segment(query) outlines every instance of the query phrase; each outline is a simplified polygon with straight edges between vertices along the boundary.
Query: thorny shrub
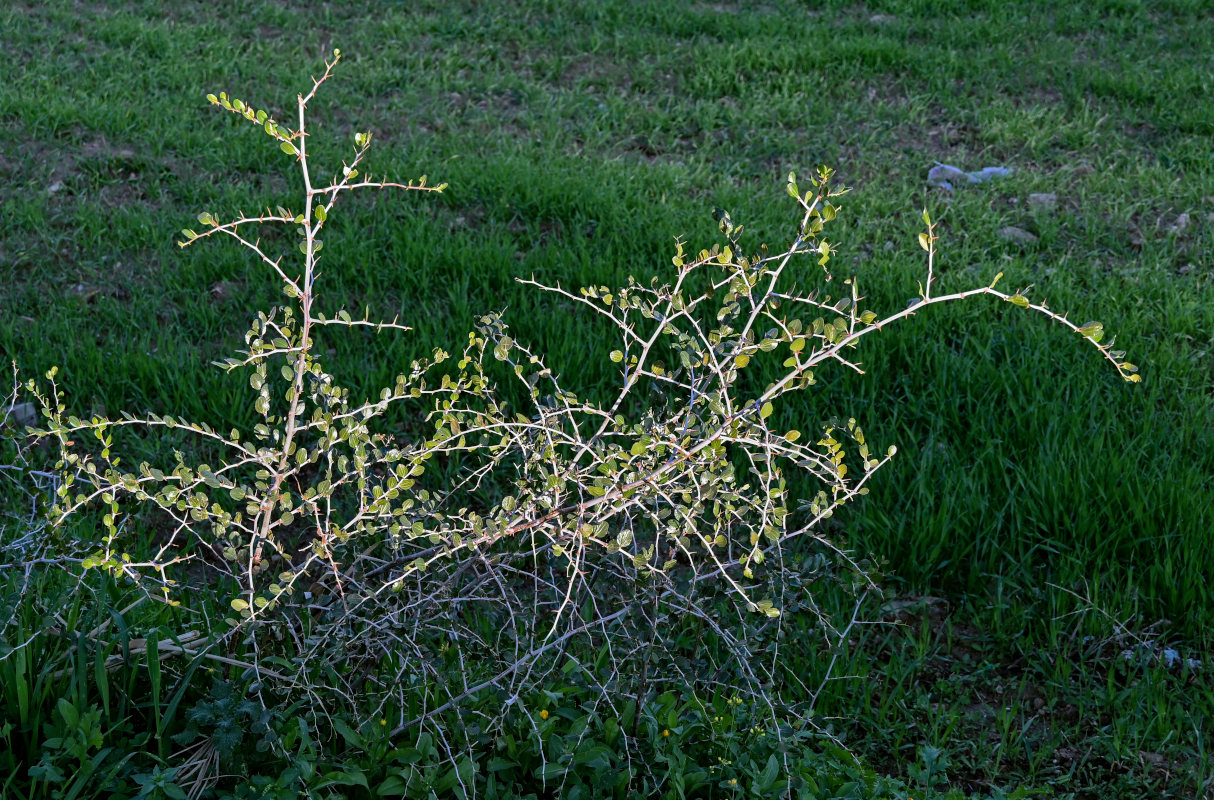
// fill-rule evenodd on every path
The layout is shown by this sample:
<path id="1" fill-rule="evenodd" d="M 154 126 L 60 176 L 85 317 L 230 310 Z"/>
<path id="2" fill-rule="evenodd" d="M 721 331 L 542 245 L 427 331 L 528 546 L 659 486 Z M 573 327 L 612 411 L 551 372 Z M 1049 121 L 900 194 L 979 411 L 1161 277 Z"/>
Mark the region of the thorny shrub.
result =
<path id="1" fill-rule="evenodd" d="M 873 446 L 854 419 L 839 420 L 813 432 L 773 428 L 773 410 L 787 396 L 813 384 L 830 361 L 858 370 L 851 353 L 858 343 L 926 307 L 986 295 L 1041 314 L 1090 341 L 1129 381 L 1139 378 L 1094 323 L 1079 326 L 1019 292 L 1005 293 L 992 284 L 941 296 L 933 293 L 936 228 L 924 212 L 927 273 L 912 304 L 885 317 L 866 309 L 856 280 L 834 281 L 827 268 L 835 247 L 823 237 L 845 192 L 822 167 L 803 190 L 792 173 L 786 185 L 797 219 L 786 247 L 749 251 L 729 213 L 716 212 L 724 242 L 699 251 L 677 242 L 669 279 L 570 290 L 523 281 L 601 314 L 618 332 L 619 389 L 609 403 L 593 403 L 570 389 L 492 313 L 481 316 L 456 355 L 440 349 L 410 365 L 371 402 L 358 403 L 324 366 L 320 342 L 333 329 L 409 330 L 323 307 L 318 279 L 324 229 L 340 222 L 341 200 L 354 190 L 391 188 L 440 193 L 445 186 L 377 180 L 361 175 L 373 136 L 355 133 L 351 158 L 332 178 L 317 182 L 308 153 L 307 109 L 341 57 L 338 51 L 298 104 L 297 128 L 222 92 L 208 101 L 258 127 L 300 171 L 300 206 L 231 217 L 203 211 L 197 230 L 183 230 L 183 247 L 227 236 L 251 252 L 279 282 L 289 302 L 252 320 L 242 353 L 218 366 L 246 376 L 260 421 L 250 430 L 225 431 L 168 415 L 81 419 L 71 415 L 52 369 L 45 384 L 29 381 L 46 418 L 36 435 L 59 444 L 59 491 L 50 515 L 56 526 L 91 509 L 102 516 L 103 532 L 82 567 L 106 571 L 171 604 L 193 602 L 180 584 L 226 594 L 231 614 L 210 627 L 188 652 L 242 669 L 249 697 L 266 709 L 304 701 L 320 724 L 334 713 L 386 722 L 391 735 L 428 729 L 441 744 L 452 719 L 490 734 L 501 716 L 483 712 L 489 695 L 503 712 L 518 702 L 538 736 L 543 719 L 526 702 L 550 680 L 593 687 L 604 717 L 635 719 L 646 698 L 680 683 L 765 697 L 775 723 L 782 674 L 777 635 L 783 610 L 814 611 L 809 583 L 831 572 L 865 587 L 866 571 L 819 530 L 819 524 L 857 496 L 894 451 Z M 171 464 L 121 463 L 114 438 L 127 428 L 184 432 L 215 458 L 200 464 L 180 450 Z M 173 530 L 157 551 L 133 557 L 124 550 L 124 524 L 131 501 L 167 514 Z M 390 406 L 410 403 L 424 407 L 427 434 L 412 439 L 383 421 Z M 257 231 L 274 224 L 298 231 L 299 262 L 266 250 Z M 784 478 L 788 469 L 811 473 L 821 488 L 794 510 Z M 510 408 L 498 387 L 500 379 L 519 381 L 531 408 Z M 799 291 L 789 275 L 804 281 L 806 258 L 817 262 L 822 288 Z M 835 646 L 848 628 L 822 617 L 823 647 Z M 636 759 L 634 726 L 621 732 L 625 758 Z M 757 368 L 762 364 L 778 377 L 760 388 Z"/>

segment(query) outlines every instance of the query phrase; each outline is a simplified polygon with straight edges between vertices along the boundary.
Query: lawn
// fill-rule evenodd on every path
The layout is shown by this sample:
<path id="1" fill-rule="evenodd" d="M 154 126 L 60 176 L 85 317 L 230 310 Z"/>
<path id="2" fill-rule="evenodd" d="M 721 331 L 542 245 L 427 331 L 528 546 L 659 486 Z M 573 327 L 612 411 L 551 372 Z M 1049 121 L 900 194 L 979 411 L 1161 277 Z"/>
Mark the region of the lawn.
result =
<path id="1" fill-rule="evenodd" d="M 1214 698 L 1214 354 L 1214 16 L 1205 2 L 994 3 L 654 3 L 650 2 L 237 3 L 123 3 L 13 2 L 0 11 L 8 77 L 0 87 L 0 265 L 0 351 L 30 377 L 56 366 L 74 414 L 152 412 L 247 428 L 255 421 L 246 382 L 210 365 L 240 348 L 250 318 L 281 300 L 275 281 L 236 247 L 175 245 L 198 212 L 273 207 L 298 189 L 278 149 L 205 101 L 221 89 L 284 117 L 334 46 L 345 61 L 312 113 L 316 160 L 334 167 L 353 130 L 374 131 L 373 174 L 450 183 L 441 197 L 385 195 L 353 201 L 325 240 L 327 302 L 410 324 L 410 334 L 333 338 L 330 368 L 365 397 L 434 347 L 460 348 L 479 313 L 500 310 L 515 334 L 585 395 L 605 400 L 619 376 L 604 329 L 557 297 L 518 283 L 521 276 L 572 287 L 669 275 L 676 236 L 698 249 L 719 239 L 711 210 L 723 207 L 759 241 L 782 241 L 791 220 L 784 176 L 829 164 L 850 188 L 831 234 L 836 275 L 855 276 L 877 309 L 898 310 L 916 295 L 924 258 L 916 239 L 924 207 L 939 221 L 938 287 L 945 292 L 1002 280 L 1080 321 L 1098 318 L 1141 370 L 1142 384 L 1126 384 L 1076 336 L 983 298 L 925 310 L 859 347 L 864 374 L 826 369 L 816 386 L 776 410 L 780 422 L 812 430 L 832 416 L 859 419 L 870 439 L 900 452 L 869 484 L 872 494 L 831 521 L 830 537 L 880 568 L 884 593 L 859 627 L 812 707 L 813 719 L 874 770 L 923 791 L 1086 798 L 1211 796 Z M 783 655 L 796 679 L 812 685 L 827 667 L 806 620 L 788 620 Z M 1011 167 L 1010 176 L 947 191 L 926 182 L 937 161 L 964 168 Z M 5 608 L 19 605 L 20 570 L 8 570 Z M 846 599 L 823 592 L 822 605 L 842 614 Z"/>

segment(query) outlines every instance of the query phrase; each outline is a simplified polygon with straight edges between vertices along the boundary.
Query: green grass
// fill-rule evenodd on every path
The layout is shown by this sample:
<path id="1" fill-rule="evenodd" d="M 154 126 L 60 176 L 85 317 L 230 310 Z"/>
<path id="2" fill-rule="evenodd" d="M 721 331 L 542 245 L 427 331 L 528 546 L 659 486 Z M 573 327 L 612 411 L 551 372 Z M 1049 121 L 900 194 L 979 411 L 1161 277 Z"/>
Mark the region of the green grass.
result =
<path id="1" fill-rule="evenodd" d="M 178 3 L 166 20 L 160 4 L 9 4 L 0 13 L 9 76 L 0 87 L 0 264 L 0 350 L 33 376 L 57 363 L 75 411 L 167 411 L 222 426 L 251 420 L 244 383 L 207 365 L 237 348 L 250 314 L 277 301 L 275 283 L 234 247 L 175 248 L 175 234 L 201 210 L 251 209 L 292 199 L 281 154 L 202 99 L 221 89 L 281 113 L 333 45 L 348 59 L 313 111 L 317 160 L 333 166 L 352 129 L 372 129 L 380 143 L 370 163 L 375 174 L 449 181 L 442 199 L 380 196 L 348 204 L 326 242 L 326 302 L 408 322 L 411 335 L 333 339 L 335 373 L 369 396 L 415 355 L 459 344 L 478 312 L 496 309 L 576 387 L 602 393 L 617 380 L 601 329 L 560 302 L 514 283 L 522 275 L 570 286 L 663 274 L 678 234 L 697 247 L 715 240 L 711 208 L 726 207 L 757 239 L 782 240 L 790 221 L 782 176 L 826 162 L 852 187 L 836 230 L 838 272 L 854 271 L 876 308 L 901 308 L 923 270 L 915 235 L 923 206 L 941 220 L 942 289 L 986 283 L 998 272 L 1075 317 L 1100 319 L 1142 370 L 1144 382 L 1132 388 L 1062 330 L 983 303 L 934 309 L 860 349 L 867 375 L 837 372 L 777 413 L 803 429 L 833 415 L 857 417 L 871 440 L 901 451 L 834 535 L 883 563 L 896 594 L 949 598 L 904 634 L 877 627 L 859 640 L 846 673 L 872 678 L 832 683 L 819 708 L 882 770 L 906 774 L 923 745 L 946 750 L 957 785 L 975 792 L 1022 783 L 1076 796 L 1194 796 L 1206 780 L 1213 696 L 1209 676 L 1120 666 L 1108 613 L 1136 633 L 1150 629 L 1160 642 L 1210 662 L 1214 516 L 1214 186 L 1211 13 L 1204 2 L 945 3 L 909 1 L 867 4 L 551 3 L 280 4 Z M 970 168 L 1012 165 L 1013 177 L 946 195 L 924 185 L 935 160 Z M 1010 245 L 996 234 L 1010 224 L 1036 233 L 1035 245 Z M 1057 210 L 1030 211 L 1027 196 L 1056 192 Z M 1168 770 L 1141 753 L 1161 753 Z"/>

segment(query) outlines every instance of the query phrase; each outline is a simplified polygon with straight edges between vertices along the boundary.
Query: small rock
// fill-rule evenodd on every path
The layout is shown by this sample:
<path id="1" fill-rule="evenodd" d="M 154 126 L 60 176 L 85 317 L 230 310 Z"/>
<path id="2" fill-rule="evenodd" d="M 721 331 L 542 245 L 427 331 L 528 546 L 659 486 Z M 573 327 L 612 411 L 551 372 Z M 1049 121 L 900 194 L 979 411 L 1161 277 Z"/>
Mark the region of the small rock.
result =
<path id="1" fill-rule="evenodd" d="M 74 296 L 87 303 L 93 302 L 95 299 L 103 294 L 101 288 L 97 286 L 80 283 L 70 286 L 69 293 Z"/>
<path id="2" fill-rule="evenodd" d="M 1055 193 L 1035 193 L 1028 196 L 1028 206 L 1032 209 L 1046 211 L 1056 208 L 1058 201 Z"/>
<path id="3" fill-rule="evenodd" d="M 221 281 L 214 284 L 209 288 L 209 292 L 212 298 L 217 302 L 223 302 L 229 299 L 231 295 L 230 287 L 228 283 Z"/>
<path id="4" fill-rule="evenodd" d="M 1185 212 L 1180 214 L 1172 225 L 1167 229 L 1171 232 L 1176 233 L 1183 233 L 1189 226 L 1191 222 L 1191 217 L 1189 213 Z"/>
<path id="5" fill-rule="evenodd" d="M 54 181 L 48 188 L 48 192 L 52 194 L 58 193 L 64 189 L 64 184 L 60 181 Z"/>
<path id="6" fill-rule="evenodd" d="M 998 235 L 1005 240 L 1021 244 L 1031 244 L 1038 241 L 1038 237 L 1031 233 L 1018 227 L 1012 226 L 1007 226 L 998 230 Z"/>
<path id="7" fill-rule="evenodd" d="M 896 22 L 897 18 L 892 15 L 882 14 L 878 13 L 869 17 L 869 22 L 875 25 L 882 26 Z"/>
<path id="8" fill-rule="evenodd" d="M 38 410 L 34 403 L 30 402 L 25 402 L 7 406 L 4 410 L 2 419 L 5 419 L 19 429 L 36 425 L 38 421 Z"/>
<path id="9" fill-rule="evenodd" d="M 1144 751 L 1140 751 L 1139 756 L 1143 762 L 1157 768 L 1161 768 L 1167 765 L 1167 761 L 1166 757 L 1158 753 Z"/>

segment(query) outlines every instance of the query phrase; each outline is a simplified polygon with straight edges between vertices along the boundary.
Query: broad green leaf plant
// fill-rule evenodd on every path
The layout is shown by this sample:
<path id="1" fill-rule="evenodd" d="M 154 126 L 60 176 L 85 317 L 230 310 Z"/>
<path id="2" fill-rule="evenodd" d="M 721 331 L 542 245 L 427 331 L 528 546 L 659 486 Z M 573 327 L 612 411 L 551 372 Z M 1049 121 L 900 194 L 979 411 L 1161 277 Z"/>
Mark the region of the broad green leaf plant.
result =
<path id="1" fill-rule="evenodd" d="M 385 718 L 393 734 L 428 725 L 443 742 L 442 715 L 475 694 L 509 707 L 536 693 L 554 669 L 599 688 L 605 715 L 617 715 L 671 681 L 729 680 L 762 693 L 776 682 L 778 660 L 758 658 L 804 574 L 785 552 L 800 539 L 864 579 L 864 567 L 831 543 L 819 524 L 856 497 L 895 450 L 873 446 L 855 419 L 836 420 L 812 431 L 775 427 L 775 411 L 789 396 L 814 384 L 829 364 L 857 370 L 856 345 L 930 306 L 985 296 L 1034 312 L 1086 339 L 1128 381 L 1140 378 L 1095 322 L 1079 326 L 1020 291 L 1005 292 L 990 284 L 948 294 L 935 293 L 936 225 L 923 213 L 926 274 L 913 303 L 885 316 L 868 309 L 855 278 L 835 279 L 828 270 L 836 246 L 824 237 L 845 192 L 822 167 L 805 184 L 789 173 L 786 190 L 796 217 L 786 246 L 752 248 L 727 212 L 716 212 L 723 241 L 701 250 L 677 241 L 668 278 L 573 290 L 522 280 L 604 317 L 616 330 L 619 386 L 608 403 L 593 403 L 572 390 L 492 312 L 481 316 L 455 355 L 441 349 L 410 364 L 370 402 L 356 402 L 325 365 L 322 338 L 356 326 L 404 333 L 406 325 L 358 318 L 323 303 L 323 239 L 349 193 L 370 189 L 441 193 L 446 184 L 380 181 L 362 173 L 374 136 L 356 132 L 349 160 L 333 175 L 318 181 L 309 155 L 308 109 L 341 57 L 337 50 L 288 122 L 221 92 L 208 102 L 256 126 L 299 172 L 299 204 L 236 217 L 205 210 L 182 235 L 182 248 L 228 237 L 246 249 L 282 287 L 287 303 L 257 315 L 245 335 L 245 349 L 218 367 L 245 377 L 259 420 L 250 430 L 218 430 L 205 422 L 151 415 L 82 419 L 72 416 L 53 369 L 45 383 L 30 382 L 47 419 L 36 435 L 59 444 L 59 490 L 51 515 L 54 524 L 98 508 L 105 529 L 80 567 L 108 572 L 170 603 L 195 603 L 186 586 L 223 592 L 229 612 L 190 651 L 239 669 L 251 695 L 268 708 L 306 697 L 318 717 L 341 710 L 365 719 Z M 113 438 L 124 427 L 183 432 L 215 457 L 203 464 L 179 450 L 171 464 L 125 463 Z M 132 506 L 149 506 L 170 522 L 171 534 L 156 553 L 130 555 L 123 540 Z M 697 621 L 723 644 L 698 667 L 665 659 L 666 645 L 688 619 Z M 419 406 L 428 421 L 425 435 L 409 437 L 383 420 L 398 403 Z M 786 487 L 788 469 L 812 474 L 820 489 L 796 508 Z M 258 233 L 264 226 L 283 226 L 296 233 L 298 252 L 274 253 Z M 520 412 L 501 399 L 500 380 L 518 381 L 531 406 Z M 594 663 L 565 657 L 576 638 L 601 655 Z M 806 266 L 820 277 L 819 289 L 799 290 L 789 276 L 805 283 Z"/>

